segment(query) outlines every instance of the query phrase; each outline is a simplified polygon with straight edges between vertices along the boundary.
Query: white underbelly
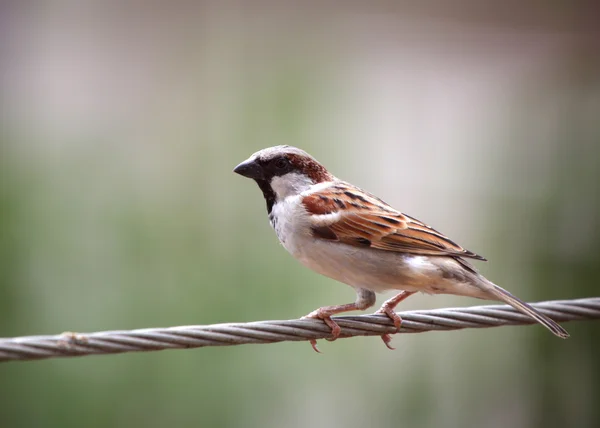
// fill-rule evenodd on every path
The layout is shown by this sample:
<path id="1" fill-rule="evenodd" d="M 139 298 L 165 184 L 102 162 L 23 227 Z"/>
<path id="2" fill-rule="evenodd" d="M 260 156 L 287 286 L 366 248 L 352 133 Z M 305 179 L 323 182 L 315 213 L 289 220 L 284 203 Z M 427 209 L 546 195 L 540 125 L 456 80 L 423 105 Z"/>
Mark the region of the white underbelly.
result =
<path id="1" fill-rule="evenodd" d="M 443 258 L 414 255 L 357 247 L 318 239 L 308 236 L 302 236 L 298 239 L 288 242 L 287 249 L 304 265 L 321 274 L 356 288 L 364 288 L 377 292 L 389 290 L 400 290 L 422 292 L 433 294 L 457 294 L 483 298 L 483 291 L 472 283 L 478 277 L 463 270 L 461 266 L 451 258 Z M 454 277 L 449 277 L 442 268 L 442 264 L 447 264 L 451 268 L 455 268 L 460 274 Z"/>

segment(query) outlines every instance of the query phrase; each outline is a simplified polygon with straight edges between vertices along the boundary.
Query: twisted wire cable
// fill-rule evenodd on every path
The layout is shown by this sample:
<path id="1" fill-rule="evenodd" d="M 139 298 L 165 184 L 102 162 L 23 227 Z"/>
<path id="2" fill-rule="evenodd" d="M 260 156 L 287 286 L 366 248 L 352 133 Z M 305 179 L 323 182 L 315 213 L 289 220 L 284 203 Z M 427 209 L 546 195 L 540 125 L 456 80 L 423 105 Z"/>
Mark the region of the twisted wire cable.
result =
<path id="1" fill-rule="evenodd" d="M 321 320 L 311 319 L 291 320 L 185 326 L 162 328 L 149 328 L 125 331 L 106 331 L 90 333 L 75 333 L 69 332 L 58 335 L 0 338 L 0 362 L 29 360 L 131 352 L 139 352 L 212 346 L 225 346 L 247 344 L 263 344 L 287 341 L 301 341 L 329 338 L 332 331 Z M 490 305 L 473 307 L 407 311 L 399 313 L 403 321 L 399 333 L 418 333 L 430 331 L 444 331 L 462 329 L 534 324 L 534 320 L 505 305 Z M 541 312 L 558 322 L 600 319 L 600 297 L 569 300 L 546 301 L 532 304 Z M 397 333 L 392 321 L 384 315 L 358 315 L 333 317 L 342 329 L 340 338 L 359 336 L 371 336 Z"/>

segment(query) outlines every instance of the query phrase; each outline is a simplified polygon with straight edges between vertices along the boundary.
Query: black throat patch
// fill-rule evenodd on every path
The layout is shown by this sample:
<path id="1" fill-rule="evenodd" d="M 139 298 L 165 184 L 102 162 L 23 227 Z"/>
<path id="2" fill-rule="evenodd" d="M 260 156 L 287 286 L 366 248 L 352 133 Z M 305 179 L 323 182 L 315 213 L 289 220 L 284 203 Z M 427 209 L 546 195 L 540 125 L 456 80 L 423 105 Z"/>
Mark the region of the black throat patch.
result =
<path id="1" fill-rule="evenodd" d="M 261 190 L 265 199 L 267 206 L 267 210 L 268 214 L 271 214 L 272 208 L 276 201 L 276 196 L 269 182 L 265 180 L 255 180 L 257 184 Z"/>

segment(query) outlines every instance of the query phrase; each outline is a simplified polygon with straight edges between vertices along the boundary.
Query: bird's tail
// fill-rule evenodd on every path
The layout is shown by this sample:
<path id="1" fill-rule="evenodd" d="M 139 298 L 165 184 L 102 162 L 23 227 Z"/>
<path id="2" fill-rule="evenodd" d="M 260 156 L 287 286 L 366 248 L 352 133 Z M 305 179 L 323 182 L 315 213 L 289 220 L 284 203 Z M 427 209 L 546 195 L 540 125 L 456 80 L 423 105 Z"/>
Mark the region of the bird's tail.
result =
<path id="1" fill-rule="evenodd" d="M 520 312 L 532 318 L 541 324 L 549 330 L 555 335 L 566 340 L 569 336 L 568 332 L 563 327 L 528 304 L 510 293 L 506 290 L 488 281 L 489 288 L 486 287 L 488 292 L 499 300 L 505 302 Z"/>

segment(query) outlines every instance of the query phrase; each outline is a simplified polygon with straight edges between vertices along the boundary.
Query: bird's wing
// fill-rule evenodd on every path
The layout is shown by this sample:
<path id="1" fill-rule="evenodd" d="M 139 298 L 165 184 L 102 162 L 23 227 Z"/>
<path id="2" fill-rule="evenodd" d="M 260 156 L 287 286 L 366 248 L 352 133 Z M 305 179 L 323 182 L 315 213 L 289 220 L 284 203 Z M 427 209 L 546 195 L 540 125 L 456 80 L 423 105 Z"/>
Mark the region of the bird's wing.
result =
<path id="1" fill-rule="evenodd" d="M 368 247 L 380 250 L 421 255 L 463 257 L 482 260 L 486 259 L 460 246 L 441 233 L 418 220 L 396 210 L 380 199 L 362 190 L 343 182 L 338 182 L 324 189 L 304 195 L 302 202 L 310 217 L 313 236 L 318 239 L 330 240 L 361 247 Z"/>

